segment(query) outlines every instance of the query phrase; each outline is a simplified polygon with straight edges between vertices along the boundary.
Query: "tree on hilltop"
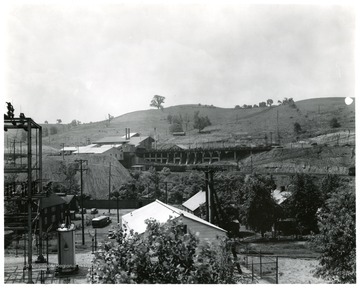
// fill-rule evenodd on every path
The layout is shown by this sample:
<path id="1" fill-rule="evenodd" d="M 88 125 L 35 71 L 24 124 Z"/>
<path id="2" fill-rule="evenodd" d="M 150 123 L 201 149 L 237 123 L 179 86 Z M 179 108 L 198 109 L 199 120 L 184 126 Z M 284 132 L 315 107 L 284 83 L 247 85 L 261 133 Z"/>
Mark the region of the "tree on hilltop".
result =
<path id="1" fill-rule="evenodd" d="M 272 99 L 268 99 L 267 101 L 267 105 L 269 105 L 271 107 L 273 103 L 273 100 Z"/>
<path id="2" fill-rule="evenodd" d="M 151 107 L 155 107 L 155 108 L 163 110 L 163 106 L 162 104 L 164 103 L 165 99 L 165 97 L 158 95 L 154 95 L 153 99 L 151 101 L 150 105 Z"/>

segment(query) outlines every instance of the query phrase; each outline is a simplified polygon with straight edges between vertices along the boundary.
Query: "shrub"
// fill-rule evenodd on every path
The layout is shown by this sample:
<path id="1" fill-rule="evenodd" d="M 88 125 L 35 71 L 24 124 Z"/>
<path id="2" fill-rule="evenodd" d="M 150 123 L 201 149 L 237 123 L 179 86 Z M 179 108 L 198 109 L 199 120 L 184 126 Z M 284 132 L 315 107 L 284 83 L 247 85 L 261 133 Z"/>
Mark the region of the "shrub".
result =
<path id="1" fill-rule="evenodd" d="M 153 284 L 209 283 L 236 283 L 233 274 L 233 264 L 228 240 L 219 240 L 219 244 L 211 243 L 199 245 L 199 240 L 191 233 L 184 233 L 184 227 L 180 220 L 169 220 L 166 224 L 162 225 L 151 219 L 146 221 L 147 225 L 147 231 L 142 235 L 130 231 L 119 229 L 116 234 L 116 240 L 103 243 L 95 254 L 88 276 L 91 283 L 108 283 L 112 284 L 119 283 Z"/>

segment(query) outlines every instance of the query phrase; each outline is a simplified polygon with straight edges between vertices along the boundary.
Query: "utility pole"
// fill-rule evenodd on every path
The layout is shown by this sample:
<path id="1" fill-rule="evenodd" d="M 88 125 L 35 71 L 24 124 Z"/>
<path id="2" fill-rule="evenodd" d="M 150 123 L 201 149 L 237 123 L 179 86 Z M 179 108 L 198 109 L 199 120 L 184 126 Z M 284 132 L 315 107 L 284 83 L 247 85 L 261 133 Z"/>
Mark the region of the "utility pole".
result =
<path id="1" fill-rule="evenodd" d="M 109 208 L 108 211 L 110 215 L 110 202 L 111 186 L 111 161 L 109 164 L 109 189 L 108 202 L 108 206 Z"/>
<path id="2" fill-rule="evenodd" d="M 63 147 L 62 154 L 62 158 L 64 161 L 64 147 L 65 143 L 61 143 L 62 147 Z"/>
<path id="3" fill-rule="evenodd" d="M 279 113 L 277 109 L 277 128 L 278 142 L 279 146 L 280 145 L 280 141 L 279 126 Z"/>
<path id="4" fill-rule="evenodd" d="M 85 241 L 84 226 L 84 220 L 83 203 L 83 171 L 87 171 L 87 169 L 83 168 L 83 164 L 84 162 L 87 166 L 88 165 L 88 161 L 86 160 L 79 159 L 74 161 L 77 162 L 80 164 L 80 169 L 76 169 L 79 171 L 80 171 L 81 177 L 81 208 L 82 226 L 82 245 L 85 245 Z"/>

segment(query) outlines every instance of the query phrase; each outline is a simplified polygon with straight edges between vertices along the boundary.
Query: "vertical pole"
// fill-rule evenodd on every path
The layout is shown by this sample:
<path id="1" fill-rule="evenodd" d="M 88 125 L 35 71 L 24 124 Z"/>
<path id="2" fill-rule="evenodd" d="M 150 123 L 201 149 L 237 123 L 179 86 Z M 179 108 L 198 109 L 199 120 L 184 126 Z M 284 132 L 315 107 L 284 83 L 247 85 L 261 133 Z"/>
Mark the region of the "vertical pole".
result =
<path id="1" fill-rule="evenodd" d="M 260 252 L 259 256 L 260 260 L 260 279 L 262 276 L 262 260 L 261 249 Z"/>
<path id="2" fill-rule="evenodd" d="M 206 221 L 210 222 L 209 217 L 209 198 L 208 181 L 208 171 L 205 171 L 205 188 L 206 204 Z"/>
<path id="3" fill-rule="evenodd" d="M 120 221 L 119 218 L 119 206 L 118 201 L 119 203 L 119 197 L 118 196 L 116 197 L 117 201 L 117 221 L 118 225 Z"/>
<path id="4" fill-rule="evenodd" d="M 166 205 L 168 202 L 168 193 L 167 182 L 165 182 L 166 196 Z"/>
<path id="5" fill-rule="evenodd" d="M 28 280 L 27 284 L 31 284 L 33 283 L 32 278 L 32 154 L 31 127 L 31 123 L 28 119 L 28 134 L 27 138 L 28 144 L 28 153 L 27 158 L 28 174 L 28 198 L 27 202 L 28 210 Z"/>
<path id="6" fill-rule="evenodd" d="M 254 271 L 253 258 L 252 261 L 252 281 L 254 281 Z"/>
<path id="7" fill-rule="evenodd" d="M 83 202 L 83 160 L 80 160 L 80 167 L 81 185 L 81 207 L 82 225 L 82 245 L 85 245 L 85 241 L 84 228 L 84 221 Z"/>
<path id="8" fill-rule="evenodd" d="M 276 258 L 276 284 L 280 284 L 278 282 L 278 255 Z"/>
<path id="9" fill-rule="evenodd" d="M 95 252 L 97 249 L 97 231 L 95 228 Z"/>
<path id="10" fill-rule="evenodd" d="M 46 250 L 47 260 L 46 258 L 47 262 L 47 268 L 46 273 L 48 274 L 50 273 L 49 266 L 49 257 L 48 242 L 48 235 L 49 235 L 47 231 L 46 236 Z"/>
<path id="11" fill-rule="evenodd" d="M 111 161 L 109 164 L 109 188 L 108 192 L 109 191 L 108 200 L 108 204 L 109 210 L 108 208 L 109 215 L 110 213 L 110 202 L 111 186 Z"/>

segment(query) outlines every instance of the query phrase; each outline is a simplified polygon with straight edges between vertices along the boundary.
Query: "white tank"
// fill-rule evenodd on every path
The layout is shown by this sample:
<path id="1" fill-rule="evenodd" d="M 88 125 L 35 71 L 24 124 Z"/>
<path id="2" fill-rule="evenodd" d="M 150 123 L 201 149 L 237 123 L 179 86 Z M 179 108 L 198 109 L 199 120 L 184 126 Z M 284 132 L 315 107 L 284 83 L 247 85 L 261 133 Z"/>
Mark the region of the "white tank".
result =
<path id="1" fill-rule="evenodd" d="M 57 229 L 58 235 L 58 267 L 63 271 L 71 271 L 77 268 L 75 257 L 75 228 L 74 224 L 71 224 L 67 227 L 64 225 Z"/>

